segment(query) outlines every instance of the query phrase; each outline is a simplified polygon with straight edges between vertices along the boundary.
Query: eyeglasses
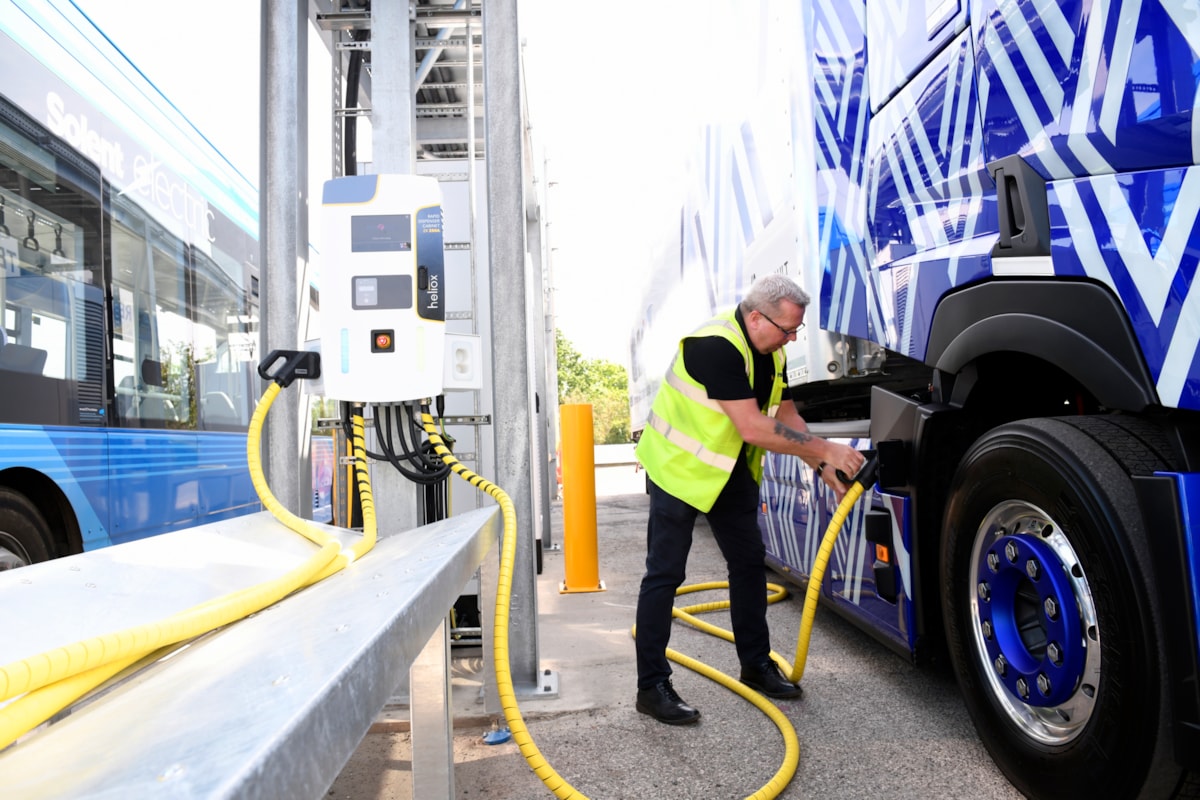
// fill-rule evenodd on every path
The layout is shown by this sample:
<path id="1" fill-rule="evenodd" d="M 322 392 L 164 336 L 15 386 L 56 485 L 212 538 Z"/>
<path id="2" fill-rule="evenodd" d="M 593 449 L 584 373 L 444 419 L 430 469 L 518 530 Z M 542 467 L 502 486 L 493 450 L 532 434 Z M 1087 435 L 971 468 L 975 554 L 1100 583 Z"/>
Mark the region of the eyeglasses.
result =
<path id="1" fill-rule="evenodd" d="M 805 327 L 805 323 L 801 322 L 796 328 L 791 329 L 787 329 L 777 323 L 765 313 L 756 309 L 760 315 L 774 326 L 787 337 L 797 335 L 799 331 Z"/>

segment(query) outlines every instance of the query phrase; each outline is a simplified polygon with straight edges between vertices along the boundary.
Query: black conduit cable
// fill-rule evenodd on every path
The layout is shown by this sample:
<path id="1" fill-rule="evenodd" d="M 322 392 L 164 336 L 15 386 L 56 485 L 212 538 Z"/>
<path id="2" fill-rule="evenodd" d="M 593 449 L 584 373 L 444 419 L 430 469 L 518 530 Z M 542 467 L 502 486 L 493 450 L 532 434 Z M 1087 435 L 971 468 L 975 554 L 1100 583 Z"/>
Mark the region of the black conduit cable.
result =
<path id="1" fill-rule="evenodd" d="M 395 453 L 391 437 L 391 418 L 384 407 L 375 406 L 374 422 L 377 438 L 384 455 L 378 456 L 378 460 L 387 461 L 405 477 L 414 482 L 420 484 L 424 484 L 424 475 L 410 470 L 403 465 Z"/>
<path id="2" fill-rule="evenodd" d="M 380 446 L 386 458 L 394 467 L 411 480 L 419 483 L 421 478 L 420 473 L 416 473 L 404 467 L 396 452 L 394 441 L 395 434 L 393 428 L 391 406 L 376 406 L 376 428 Z M 383 428 L 378 427 L 382 424 Z"/>
<path id="3" fill-rule="evenodd" d="M 418 402 L 404 405 L 409 413 L 409 429 L 413 444 L 413 452 L 428 468 L 432 472 L 436 472 L 447 478 L 451 469 L 442 462 L 441 458 L 437 456 L 433 446 L 428 440 L 422 440 L 422 430 L 418 426 L 417 417 L 422 407 Z"/>
<path id="4" fill-rule="evenodd" d="M 414 403 L 411 408 L 406 402 L 403 408 L 409 412 L 408 421 L 409 433 L 412 443 L 411 447 L 401 431 L 402 444 L 406 456 L 415 464 L 419 465 L 437 480 L 445 479 L 450 473 L 450 468 L 436 455 L 431 443 L 422 440 L 422 432 L 417 426 L 418 405 Z M 404 424 L 402 419 L 399 424 Z"/>
<path id="5" fill-rule="evenodd" d="M 413 447 L 409 443 L 409 438 L 405 431 L 406 426 L 403 407 L 401 407 L 395 410 L 396 418 L 396 435 L 399 439 L 400 446 L 406 460 L 423 471 L 427 471 L 426 466 L 416 454 Z"/>
<path id="6" fill-rule="evenodd" d="M 343 127 L 343 174 L 347 176 L 357 175 L 357 153 L 356 148 L 357 126 L 357 117 L 353 112 L 358 106 L 360 76 L 364 52 L 360 49 L 354 49 L 350 53 L 346 74 L 346 93 L 345 106 L 347 111 Z M 351 41 L 356 41 L 358 32 L 352 29 L 347 32 Z M 364 40 L 369 38 L 369 30 L 362 33 Z"/>
<path id="7" fill-rule="evenodd" d="M 347 442 L 347 451 L 344 455 L 352 464 L 355 458 L 355 443 L 363 438 L 360 434 L 363 424 L 362 419 L 365 409 L 363 405 L 347 402 L 338 402 L 342 428 Z M 347 479 L 348 488 L 347 497 L 346 519 L 340 523 L 335 519 L 333 523 L 351 529 L 362 529 L 364 525 L 363 508 L 363 498 L 360 492 L 360 481 L 356 479 L 358 469 L 354 466 L 348 466 Z M 366 455 L 365 441 L 361 441 L 361 452 Z M 355 418 L 357 419 L 357 432 Z"/>
<path id="8" fill-rule="evenodd" d="M 428 485 L 447 476 L 450 470 L 446 467 L 433 472 L 430 465 L 423 463 L 411 450 L 403 433 L 403 419 L 396 421 L 397 434 L 406 459 L 416 470 L 405 467 L 400 458 L 396 455 L 394 447 L 391 411 L 388 407 L 376 406 L 374 420 L 377 436 L 381 447 L 385 452 L 385 456 L 378 459 L 387 461 L 407 478 L 420 485 Z M 384 420 L 381 426 L 381 416 Z M 398 409 L 395 413 L 401 413 Z"/>
<path id="9" fill-rule="evenodd" d="M 450 497 L 449 474 L 446 479 L 436 484 L 434 488 L 436 504 L 443 518 L 450 517 Z M 424 455 L 438 465 L 445 465 L 449 473 L 450 468 L 438 453 L 434 444 L 426 438 L 422 440 L 421 450 Z M 444 422 L 445 412 L 445 395 L 439 394 L 435 400 L 436 408 L 439 422 Z M 417 422 L 417 415 L 427 413 L 428 407 L 423 404 L 413 403 L 410 409 L 415 426 Z M 455 440 L 445 432 L 443 423 L 441 433 L 445 446 L 452 451 Z M 422 422 L 417 437 L 424 431 L 424 426 Z"/>
<path id="10" fill-rule="evenodd" d="M 401 444 L 405 457 L 428 477 L 430 485 L 444 479 L 450 472 L 449 468 L 441 463 L 434 463 L 424 453 L 425 446 L 421 441 L 421 437 L 415 427 L 411 413 L 408 419 L 409 436 L 405 436 L 404 429 L 405 424 L 404 411 L 408 409 L 406 404 L 396 412 L 399 416 L 397 423 Z M 412 445 L 408 442 L 411 435 Z"/>
<path id="11" fill-rule="evenodd" d="M 385 461 L 390 463 L 398 469 L 403 470 L 403 468 L 398 464 L 395 456 L 390 447 L 390 438 L 381 428 L 378 413 L 371 417 L 377 437 L 384 452 L 378 453 L 364 448 L 364 453 L 369 459 L 377 461 Z"/>
<path id="12" fill-rule="evenodd" d="M 382 446 L 386 449 L 386 445 L 383 441 L 383 433 L 380 427 L 380 420 L 373 414 L 371 420 L 375 430 L 377 439 L 380 439 Z M 390 461 L 386 453 L 377 453 L 367 449 L 365 452 L 368 458 L 378 461 Z"/>

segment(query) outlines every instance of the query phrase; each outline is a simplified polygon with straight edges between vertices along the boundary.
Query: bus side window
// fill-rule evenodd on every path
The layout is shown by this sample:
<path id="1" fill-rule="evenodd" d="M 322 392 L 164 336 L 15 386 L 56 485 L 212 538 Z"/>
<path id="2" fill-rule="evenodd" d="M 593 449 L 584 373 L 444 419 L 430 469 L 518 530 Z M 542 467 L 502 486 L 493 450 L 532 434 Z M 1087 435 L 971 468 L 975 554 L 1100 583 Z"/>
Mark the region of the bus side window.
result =
<path id="1" fill-rule="evenodd" d="M 202 401 L 201 415 L 205 421 L 220 425 L 238 425 L 242 422 L 230 396 L 222 391 L 212 391 L 206 393 Z"/>
<path id="2" fill-rule="evenodd" d="M 0 369 L 42 375 L 48 355 L 46 350 L 13 343 L 9 343 L 0 349 Z"/>
<path id="3" fill-rule="evenodd" d="M 140 383 L 131 375 L 126 375 L 119 380 L 116 389 L 118 410 L 122 419 L 128 421 L 137 419 L 163 422 L 179 420 L 179 412 L 176 406 L 176 399 L 163 391 L 164 379 L 162 362 L 147 358 L 142 360 L 139 371 Z"/>

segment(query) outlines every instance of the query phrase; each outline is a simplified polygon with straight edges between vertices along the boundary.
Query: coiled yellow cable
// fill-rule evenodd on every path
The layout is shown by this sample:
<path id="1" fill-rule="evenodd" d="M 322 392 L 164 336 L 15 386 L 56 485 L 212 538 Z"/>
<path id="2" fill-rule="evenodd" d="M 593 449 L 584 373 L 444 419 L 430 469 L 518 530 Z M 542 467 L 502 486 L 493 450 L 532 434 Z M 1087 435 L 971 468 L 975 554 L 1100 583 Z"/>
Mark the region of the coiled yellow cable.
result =
<path id="1" fill-rule="evenodd" d="M 795 664 L 791 665 L 779 654 L 773 651 L 769 655 L 791 682 L 798 683 L 804 673 L 821 585 L 829 558 L 848 513 L 866 489 L 860 482 L 854 482 L 840 502 L 825 532 L 809 577 L 797 643 Z M 751 800 L 769 800 L 778 796 L 792 780 L 799 763 L 799 743 L 794 727 L 778 708 L 761 694 L 708 665 L 668 648 L 666 654 L 668 658 L 724 686 L 752 703 L 774 722 L 784 739 L 785 751 L 782 765 L 770 781 L 750 796 Z M 728 599 L 672 609 L 673 616 L 704 632 L 730 642 L 735 640 L 731 631 L 696 618 L 695 614 L 727 609 L 730 605 Z M 681 586 L 676 592 L 676 596 L 702 591 L 728 588 L 728 581 L 715 581 Z M 768 583 L 768 603 L 778 602 L 787 596 L 786 589 L 776 584 Z M 636 625 L 630 633 L 636 637 Z"/>
<path id="2" fill-rule="evenodd" d="M 776 725 L 784 741 L 784 757 L 780 767 L 770 780 L 750 796 L 747 800 L 770 800 L 778 796 L 789 784 L 798 767 L 800 751 L 798 737 L 789 719 L 766 697 L 721 671 L 668 647 L 665 653 L 669 659 L 723 686 L 753 704 Z M 731 606 L 729 600 L 705 602 L 671 610 L 673 616 L 700 630 L 733 643 L 735 634 L 728 630 L 699 619 L 693 615 L 727 609 Z M 728 588 L 728 581 L 712 581 L 682 586 L 676 591 L 677 596 L 690 593 Z M 768 605 L 784 599 L 789 595 L 783 587 L 768 582 Z M 636 638 L 636 625 L 630 631 Z M 778 655 L 772 652 L 771 657 L 779 660 Z"/>
<path id="3" fill-rule="evenodd" d="M 496 499 L 501 508 L 504 527 L 496 595 L 493 636 L 494 668 L 502 709 L 513 738 L 531 769 L 557 798 L 588 799 L 567 782 L 545 759 L 529 734 L 516 701 L 509 661 L 509 616 L 516 547 L 516 514 L 510 498 L 502 489 L 462 465 L 445 445 L 430 415 L 423 410 L 421 416 L 423 426 L 435 451 L 455 473 L 472 485 Z M 798 767 L 800 749 L 795 729 L 785 715 L 763 695 L 711 666 L 668 648 L 667 658 L 724 686 L 753 704 L 777 726 L 784 740 L 785 752 L 781 767 L 766 784 L 750 796 L 747 800 L 773 800 L 786 788 Z M 818 554 L 819 571 L 815 568 L 810 579 L 799 639 L 797 664 L 802 675 L 823 573 L 834 543 L 847 514 L 863 491 L 862 484 L 855 483 L 844 497 L 828 527 Z M 732 632 L 695 618 L 695 614 L 729 608 L 729 600 L 724 600 L 673 609 L 673 616 L 704 631 L 733 642 Z M 679 587 L 678 594 L 729 587 L 727 582 L 710 582 Z M 779 585 L 769 584 L 768 604 L 784 599 L 788 593 Z M 771 657 L 789 673 L 788 662 L 772 651 Z"/>
<path id="4" fill-rule="evenodd" d="M 137 626 L 52 649 L 0 667 L 0 702 L 17 698 L 0 710 L 0 748 L 5 747 L 110 678 L 152 653 L 161 653 L 182 642 L 248 616 L 341 569 L 373 547 L 376 539 L 376 522 L 365 461 L 362 418 L 354 418 L 359 487 L 363 505 L 364 537 L 345 553 L 334 536 L 287 511 L 271 493 L 262 472 L 259 440 L 264 419 L 280 387 L 272 382 L 256 409 L 249 428 L 247 450 L 252 479 L 261 501 L 283 524 L 319 545 L 320 549 L 299 565 L 277 578 L 196 605 L 160 621 Z"/>

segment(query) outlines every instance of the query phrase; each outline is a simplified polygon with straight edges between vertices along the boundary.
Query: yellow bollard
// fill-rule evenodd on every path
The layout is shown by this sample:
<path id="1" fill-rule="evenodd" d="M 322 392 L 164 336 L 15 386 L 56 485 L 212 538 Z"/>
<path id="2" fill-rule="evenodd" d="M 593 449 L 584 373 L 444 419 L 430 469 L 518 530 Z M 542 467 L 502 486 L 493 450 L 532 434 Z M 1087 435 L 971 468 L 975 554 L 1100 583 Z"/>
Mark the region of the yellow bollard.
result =
<path id="1" fill-rule="evenodd" d="M 562 442 L 562 478 L 563 488 L 565 581 L 560 586 L 560 593 L 590 592 L 606 590 L 598 574 L 597 523 L 596 508 L 594 445 L 592 406 L 588 404 L 566 404 L 559 407 Z"/>

